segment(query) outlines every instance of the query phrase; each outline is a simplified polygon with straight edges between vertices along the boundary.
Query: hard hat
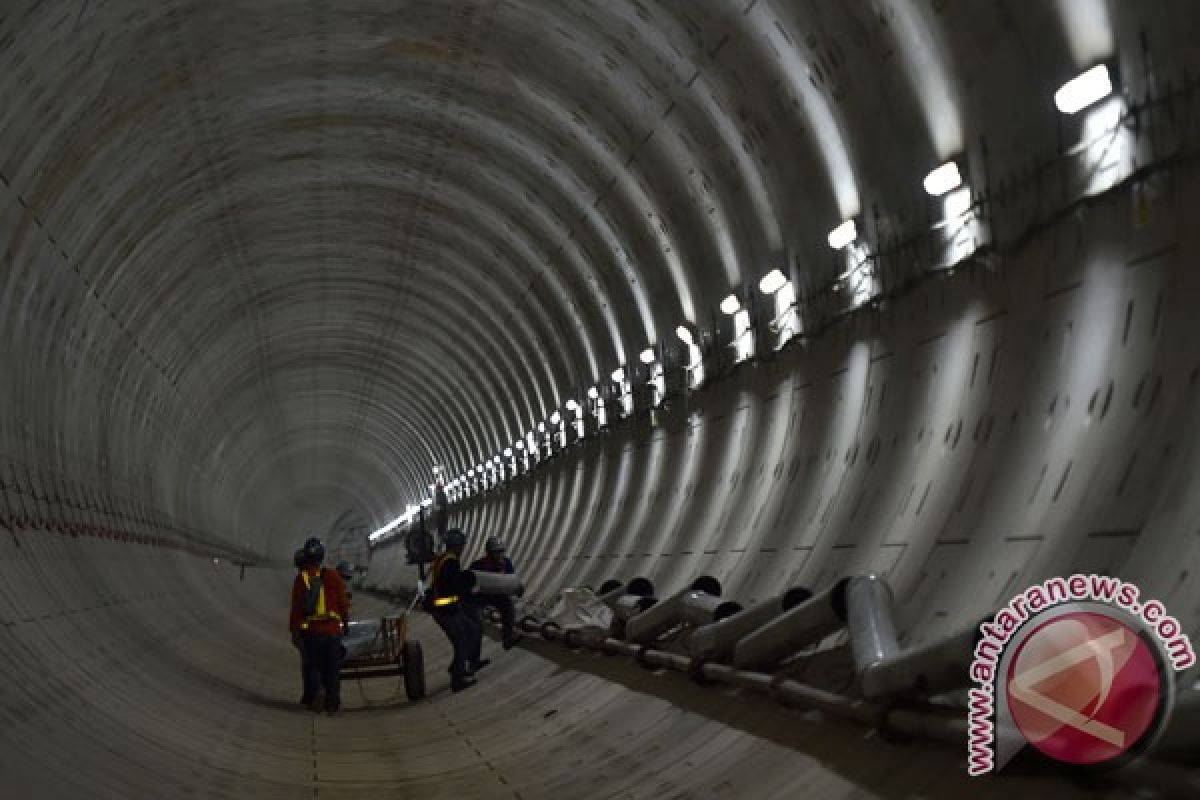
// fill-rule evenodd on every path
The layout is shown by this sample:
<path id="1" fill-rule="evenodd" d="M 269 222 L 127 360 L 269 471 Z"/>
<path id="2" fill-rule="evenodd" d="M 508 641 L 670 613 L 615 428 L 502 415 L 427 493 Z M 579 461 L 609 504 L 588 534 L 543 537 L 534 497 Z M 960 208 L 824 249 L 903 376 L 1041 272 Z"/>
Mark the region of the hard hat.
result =
<path id="1" fill-rule="evenodd" d="M 304 549 L 297 549 L 294 553 L 294 567 L 300 568 L 304 566 L 306 561 Z"/>
<path id="2" fill-rule="evenodd" d="M 322 542 L 316 537 L 310 537 L 304 544 L 303 551 L 306 562 L 322 562 L 325 556 L 325 548 Z"/>
<path id="3" fill-rule="evenodd" d="M 486 540 L 485 547 L 485 551 L 491 553 L 504 552 L 506 549 L 503 542 L 497 537 L 490 537 Z"/>
<path id="4" fill-rule="evenodd" d="M 466 535 L 459 529 L 455 528 L 447 531 L 444 538 L 447 549 L 459 549 L 465 547 L 466 541 Z"/>

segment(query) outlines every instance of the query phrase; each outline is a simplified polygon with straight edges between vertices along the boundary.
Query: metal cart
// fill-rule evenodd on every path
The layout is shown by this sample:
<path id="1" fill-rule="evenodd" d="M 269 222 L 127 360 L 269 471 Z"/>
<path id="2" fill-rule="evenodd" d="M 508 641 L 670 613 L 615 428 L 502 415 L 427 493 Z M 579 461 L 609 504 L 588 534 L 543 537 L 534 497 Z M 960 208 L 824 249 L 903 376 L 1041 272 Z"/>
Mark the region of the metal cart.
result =
<path id="1" fill-rule="evenodd" d="M 410 702 L 422 699 L 426 693 L 423 652 L 419 641 L 409 638 L 407 612 L 394 616 L 385 616 L 380 619 L 379 628 L 366 646 L 343 661 L 340 674 L 343 680 L 403 676 L 405 691 Z"/>

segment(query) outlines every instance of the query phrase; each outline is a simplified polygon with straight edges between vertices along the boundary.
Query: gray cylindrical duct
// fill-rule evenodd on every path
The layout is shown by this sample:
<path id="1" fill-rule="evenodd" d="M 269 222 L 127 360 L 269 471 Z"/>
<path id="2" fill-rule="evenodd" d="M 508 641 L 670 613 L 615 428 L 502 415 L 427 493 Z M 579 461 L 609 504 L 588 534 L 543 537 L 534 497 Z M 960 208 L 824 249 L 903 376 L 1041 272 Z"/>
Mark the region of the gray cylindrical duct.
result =
<path id="1" fill-rule="evenodd" d="M 698 628 L 692 633 L 689 643 L 689 652 L 695 657 L 713 660 L 722 660 L 731 656 L 738 640 L 812 597 L 812 592 L 805 588 L 797 587 L 741 612 Z"/>
<path id="2" fill-rule="evenodd" d="M 969 686 L 971 682 L 969 670 L 980 631 L 978 626 L 973 626 L 958 633 L 900 653 L 891 658 L 867 665 L 860 675 L 861 688 L 864 696 L 870 699 L 914 693 L 924 695 L 931 695 Z"/>
<path id="3" fill-rule="evenodd" d="M 501 574 L 478 570 L 473 570 L 475 577 L 475 583 L 474 592 L 481 594 L 511 596 L 521 597 L 524 592 L 524 587 L 517 574 Z"/>
<path id="4" fill-rule="evenodd" d="M 654 597 L 645 597 L 633 594 L 624 594 L 612 604 L 613 612 L 610 628 L 611 636 L 618 638 L 624 638 L 627 622 L 634 617 L 651 608 L 658 602 Z"/>
<path id="5" fill-rule="evenodd" d="M 676 594 L 629 620 L 625 628 L 625 638 L 629 641 L 643 643 L 652 641 L 683 621 L 684 605 L 686 598 L 691 594 L 718 600 L 722 585 L 716 579 L 709 576 L 701 576 L 695 580 L 690 588 Z"/>
<path id="6" fill-rule="evenodd" d="M 653 640 L 681 622 L 681 609 L 683 598 L 693 590 L 687 589 L 674 595 L 629 619 L 626 624 L 623 637 L 630 642 L 646 643 Z"/>
<path id="7" fill-rule="evenodd" d="M 847 579 L 843 579 L 830 589 L 815 596 L 742 637 L 734 647 L 733 662 L 740 669 L 770 670 L 785 659 L 842 627 L 844 623 L 835 606 L 841 604 Z"/>
<path id="8" fill-rule="evenodd" d="M 875 575 L 870 575 L 851 577 L 845 582 L 844 603 L 835 603 L 849 631 L 856 671 L 860 678 L 872 667 L 895 657 L 900 650 L 893 620 L 891 590 L 883 579 Z"/>
<path id="9" fill-rule="evenodd" d="M 683 598 L 681 607 L 682 621 L 693 626 L 707 625 L 717 621 L 732 617 L 742 611 L 742 606 L 736 602 L 724 600 L 701 591 L 689 591 Z"/>

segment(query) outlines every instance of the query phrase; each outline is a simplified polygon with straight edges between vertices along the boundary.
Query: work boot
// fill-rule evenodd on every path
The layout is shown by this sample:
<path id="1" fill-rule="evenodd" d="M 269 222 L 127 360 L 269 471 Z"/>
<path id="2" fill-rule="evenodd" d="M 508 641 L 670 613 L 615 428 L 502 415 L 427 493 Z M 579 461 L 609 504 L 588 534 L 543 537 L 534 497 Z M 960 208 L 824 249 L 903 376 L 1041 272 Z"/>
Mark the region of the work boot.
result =
<path id="1" fill-rule="evenodd" d="M 510 650 L 523 639 L 523 636 L 519 634 L 509 634 L 504 637 L 502 645 L 504 650 Z"/>
<path id="2" fill-rule="evenodd" d="M 464 675 L 467 677 L 473 677 L 475 672 L 475 668 L 469 665 L 464 667 Z M 453 675 L 453 670 L 452 666 L 447 668 L 447 673 Z"/>
<path id="3" fill-rule="evenodd" d="M 309 709 L 314 713 L 318 713 L 324 709 L 324 694 L 323 690 L 318 690 L 309 703 Z"/>
<path id="4" fill-rule="evenodd" d="M 456 681 L 452 681 L 452 685 L 451 688 L 453 693 L 457 693 L 471 687 L 476 685 L 476 681 L 465 677 Z"/>
<path id="5" fill-rule="evenodd" d="M 491 663 L 489 659 L 484 658 L 473 664 L 467 666 L 468 672 L 472 675 Z"/>

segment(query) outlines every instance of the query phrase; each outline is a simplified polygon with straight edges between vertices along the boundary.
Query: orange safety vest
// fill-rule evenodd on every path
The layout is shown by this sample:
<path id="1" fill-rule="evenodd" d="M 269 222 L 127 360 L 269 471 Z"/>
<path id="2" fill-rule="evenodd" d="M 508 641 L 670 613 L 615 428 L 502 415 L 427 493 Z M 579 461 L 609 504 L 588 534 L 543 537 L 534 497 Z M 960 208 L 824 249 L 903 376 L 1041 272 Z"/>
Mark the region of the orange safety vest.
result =
<path id="1" fill-rule="evenodd" d="M 322 581 L 318 593 L 317 603 L 315 613 L 307 617 L 305 621 L 301 624 L 301 629 L 306 630 L 311 622 L 326 620 L 334 620 L 341 621 L 340 615 L 335 611 L 327 609 L 325 597 L 325 587 L 323 577 L 325 570 L 321 570 Z M 310 577 L 307 572 L 302 570 L 300 573 L 307 591 L 311 589 Z"/>
<path id="2" fill-rule="evenodd" d="M 451 595 L 439 597 L 439 593 L 442 568 L 447 560 L 459 558 L 452 552 L 444 552 L 436 558 L 431 567 L 431 585 L 433 592 L 433 598 L 432 602 L 434 607 L 439 608 L 453 605 L 459 601 L 458 595 Z"/>

